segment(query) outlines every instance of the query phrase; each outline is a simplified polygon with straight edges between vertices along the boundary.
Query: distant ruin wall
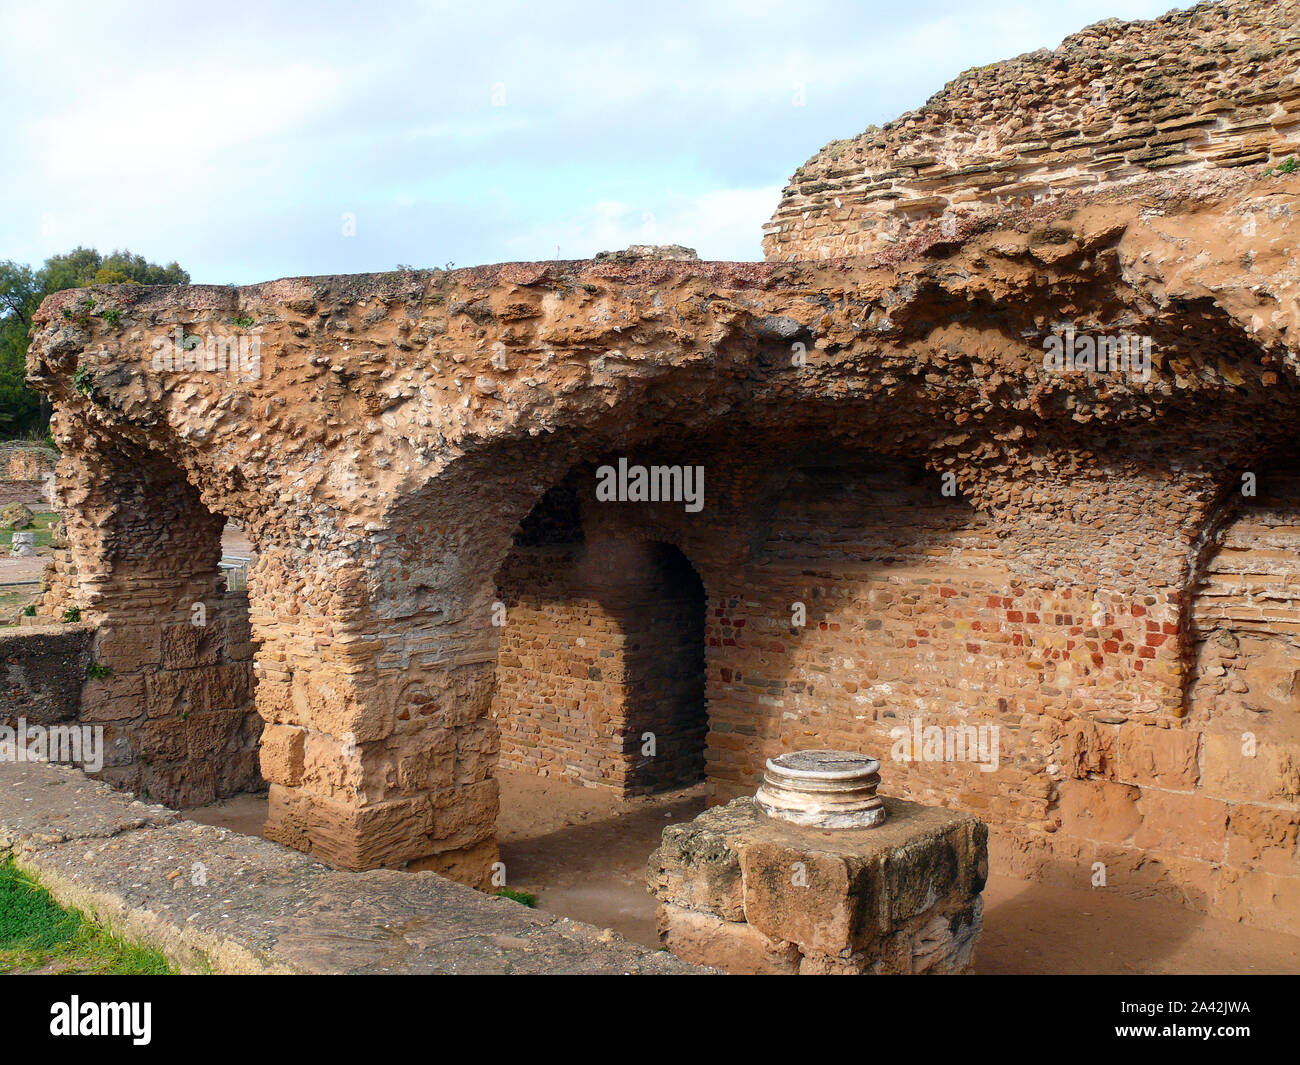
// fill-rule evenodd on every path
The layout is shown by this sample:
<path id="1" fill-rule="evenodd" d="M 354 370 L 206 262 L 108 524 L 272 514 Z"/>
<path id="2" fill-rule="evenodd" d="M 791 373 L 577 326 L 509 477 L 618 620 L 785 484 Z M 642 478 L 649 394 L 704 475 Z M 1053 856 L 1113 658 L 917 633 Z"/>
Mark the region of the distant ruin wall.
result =
<path id="1" fill-rule="evenodd" d="M 18 442 L 0 444 L 0 480 L 30 480 L 41 481 L 46 474 L 53 472 L 58 460 L 58 453 L 52 449 L 41 445 Z"/>
<path id="2" fill-rule="evenodd" d="M 1069 37 L 1054 51 L 1042 50 L 961 74 L 920 108 L 881 127 L 825 146 L 795 172 L 764 235 L 765 256 L 771 260 L 813 259 L 878 253 L 915 235 L 917 226 L 930 221 L 947 240 L 987 207 L 1028 204 L 1150 176 L 1189 170 L 1268 166 L 1300 154 L 1300 1 L 1229 0 L 1172 12 L 1154 21 L 1104 21 Z"/>
<path id="3" fill-rule="evenodd" d="M 16 502 L 43 509 L 49 505 L 45 495 L 46 483 L 42 480 L 0 480 L 0 507 Z"/>

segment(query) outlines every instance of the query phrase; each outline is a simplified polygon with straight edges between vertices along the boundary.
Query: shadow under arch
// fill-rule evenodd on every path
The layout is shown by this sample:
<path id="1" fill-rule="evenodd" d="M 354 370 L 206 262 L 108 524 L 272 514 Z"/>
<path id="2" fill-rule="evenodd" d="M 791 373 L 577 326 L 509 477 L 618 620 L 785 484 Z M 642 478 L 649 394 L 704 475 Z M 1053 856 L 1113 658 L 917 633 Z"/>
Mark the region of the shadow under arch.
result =
<path id="1" fill-rule="evenodd" d="M 618 536 L 583 519 L 589 503 L 580 487 L 589 472 L 584 464 L 547 492 L 522 523 L 496 577 L 501 638 L 493 712 L 501 735 L 500 766 L 609 789 L 626 798 L 691 784 L 703 779 L 708 724 L 705 667 L 706 591 L 704 581 L 680 547 L 644 533 Z"/>
<path id="2" fill-rule="evenodd" d="M 1190 566 L 1183 618 L 1186 659 L 1184 705 L 1189 722 L 1216 730 L 1245 731 L 1289 744 L 1300 742 L 1300 646 L 1300 532 L 1300 448 L 1290 442 L 1271 448 L 1228 479 L 1196 547 Z"/>

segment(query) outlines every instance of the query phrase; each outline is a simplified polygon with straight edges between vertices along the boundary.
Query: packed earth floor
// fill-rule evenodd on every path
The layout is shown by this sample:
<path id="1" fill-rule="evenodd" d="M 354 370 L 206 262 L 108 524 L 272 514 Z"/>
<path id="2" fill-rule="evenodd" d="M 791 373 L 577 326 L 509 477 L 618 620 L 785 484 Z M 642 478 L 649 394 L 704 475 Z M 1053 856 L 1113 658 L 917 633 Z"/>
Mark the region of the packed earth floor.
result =
<path id="1" fill-rule="evenodd" d="M 1162 900 L 1126 898 L 1104 889 L 1070 889 L 993 873 L 984 889 L 984 928 L 977 952 L 975 972 L 986 974 L 1300 974 L 1300 937 L 1265 931 L 1195 913 Z M 624 801 L 604 789 L 588 788 L 530 774 L 500 771 L 501 811 L 496 827 L 510 888 L 534 894 L 541 909 L 617 931 L 630 940 L 656 948 L 655 901 L 644 888 L 645 863 L 666 825 L 690 820 L 705 808 L 705 785 Z M 195 821 L 259 835 L 266 812 L 265 795 L 242 795 L 211 806 L 184 811 Z M 998 840 L 990 838 L 991 867 L 998 868 Z"/>

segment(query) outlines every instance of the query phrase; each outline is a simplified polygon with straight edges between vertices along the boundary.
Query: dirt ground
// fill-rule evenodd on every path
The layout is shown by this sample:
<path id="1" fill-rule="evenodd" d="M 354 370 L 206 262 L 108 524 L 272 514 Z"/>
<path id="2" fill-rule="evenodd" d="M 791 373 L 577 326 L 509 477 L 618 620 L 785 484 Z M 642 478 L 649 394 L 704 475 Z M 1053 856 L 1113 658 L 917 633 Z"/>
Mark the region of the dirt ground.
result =
<path id="1" fill-rule="evenodd" d="M 977 972 L 989 974 L 1225 974 L 1300 973 L 1300 938 L 1257 930 L 1201 915 L 1165 902 L 1136 900 L 1101 891 L 1055 887 L 993 874 L 986 887 L 984 929 L 976 955 Z M 644 889 L 644 866 L 665 825 L 692 818 L 704 808 L 704 785 L 621 803 L 607 792 L 518 773 L 501 773 L 501 807 L 497 834 L 509 887 L 535 893 L 540 908 L 618 931 L 628 939 L 657 948 L 653 901 Z M 244 796 L 185 814 L 195 820 L 260 835 L 266 804 L 265 796 Z"/>

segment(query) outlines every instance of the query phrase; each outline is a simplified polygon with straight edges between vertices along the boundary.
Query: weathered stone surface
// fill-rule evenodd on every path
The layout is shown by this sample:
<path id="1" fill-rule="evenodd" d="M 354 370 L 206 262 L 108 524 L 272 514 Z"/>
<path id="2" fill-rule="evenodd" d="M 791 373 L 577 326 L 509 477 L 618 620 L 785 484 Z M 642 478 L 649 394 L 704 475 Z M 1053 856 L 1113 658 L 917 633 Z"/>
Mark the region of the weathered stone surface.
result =
<path id="1" fill-rule="evenodd" d="M 920 238 L 928 242 L 957 240 L 988 211 L 1002 205 L 1046 202 L 1076 190 L 1129 183 L 1151 175 L 1277 163 L 1300 154 L 1300 114 L 1296 114 L 1296 26 L 1300 21 L 1300 6 L 1292 0 L 1262 4 L 1249 0 L 1222 0 L 1173 11 L 1153 21 L 1105 20 L 1068 37 L 1057 47 L 963 72 L 917 110 L 853 138 L 830 142 L 795 172 L 764 235 L 767 258 L 789 260 L 867 254 Z"/>
<path id="2" fill-rule="evenodd" d="M 589 973 L 678 974 L 702 971 L 667 954 L 637 947 L 613 933 L 482 894 L 430 872 L 341 873 L 268 841 L 185 821 L 170 810 L 138 802 L 70 768 L 0 760 L 0 860 L 9 857 L 37 876 L 61 904 L 76 906 L 121 934 L 162 950 L 182 971 L 252 973 L 451 973 L 466 974 Z"/>
<path id="3" fill-rule="evenodd" d="M 23 530 L 32 524 L 34 515 L 31 509 L 22 503 L 16 502 L 3 507 L 0 511 L 0 528 L 11 530 Z"/>
<path id="4" fill-rule="evenodd" d="M 11 555 L 15 557 L 32 557 L 36 555 L 35 540 L 35 534 L 31 532 L 16 531 L 12 535 L 10 549 Z"/>
<path id="5" fill-rule="evenodd" d="M 665 903 L 659 907 L 657 916 L 660 939 L 666 950 L 687 962 L 721 969 L 733 975 L 794 975 L 800 972 L 802 956 L 798 947 L 791 943 L 771 941 L 750 923 L 725 920 L 710 914 Z"/>
<path id="6" fill-rule="evenodd" d="M 738 972 L 961 972 L 970 967 L 982 912 L 979 896 L 988 874 L 986 826 L 969 815 L 892 799 L 884 800 L 889 816 L 880 826 L 864 829 L 817 830 L 770 818 L 744 797 L 665 830 L 663 842 L 648 863 L 647 885 L 660 902 L 660 932 L 665 945 L 687 958 Z M 738 873 L 740 906 L 734 906 Z"/>
<path id="7" fill-rule="evenodd" d="M 89 624 L 54 625 L 0 631 L 0 723 L 12 726 L 21 718 L 39 726 L 70 721 L 77 717 L 79 702 L 90 661 L 89 648 L 93 632 Z"/>

